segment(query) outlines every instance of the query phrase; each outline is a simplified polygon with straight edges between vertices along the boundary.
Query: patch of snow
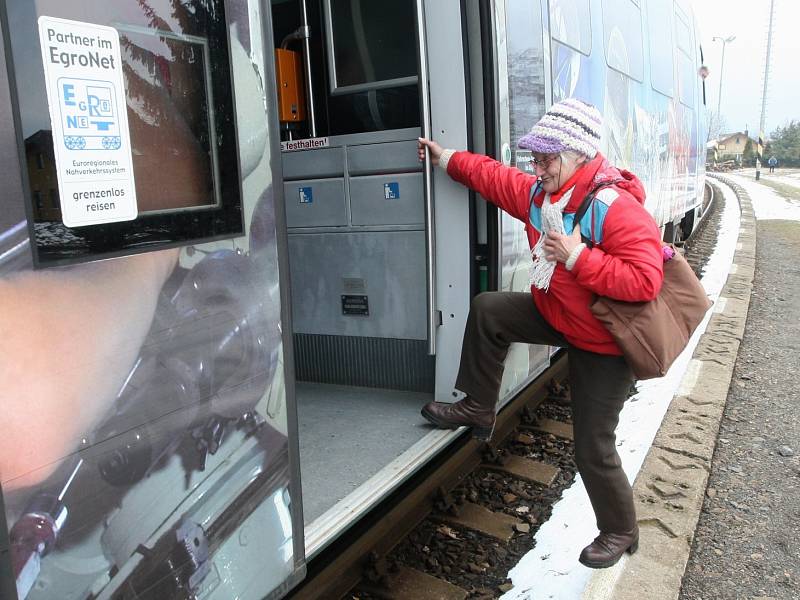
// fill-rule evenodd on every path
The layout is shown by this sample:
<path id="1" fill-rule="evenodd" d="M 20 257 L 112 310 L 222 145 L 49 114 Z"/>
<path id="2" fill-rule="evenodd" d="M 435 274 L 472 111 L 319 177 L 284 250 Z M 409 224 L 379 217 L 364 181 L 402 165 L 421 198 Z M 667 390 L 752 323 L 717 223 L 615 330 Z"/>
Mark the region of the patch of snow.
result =
<path id="1" fill-rule="evenodd" d="M 756 182 L 753 177 L 746 175 L 729 175 L 730 179 L 743 187 L 750 196 L 756 220 L 800 220 L 800 202 L 788 200 L 770 188 Z M 794 184 L 800 186 L 800 180 Z"/>

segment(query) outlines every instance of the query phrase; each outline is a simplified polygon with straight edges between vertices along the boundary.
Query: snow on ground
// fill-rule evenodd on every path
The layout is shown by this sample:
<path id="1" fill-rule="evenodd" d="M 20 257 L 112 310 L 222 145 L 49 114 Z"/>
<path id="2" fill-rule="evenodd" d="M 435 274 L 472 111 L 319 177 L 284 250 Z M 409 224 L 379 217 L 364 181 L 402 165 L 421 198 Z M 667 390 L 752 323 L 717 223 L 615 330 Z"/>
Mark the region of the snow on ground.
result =
<path id="1" fill-rule="evenodd" d="M 789 168 L 785 169 L 778 168 L 773 175 L 769 173 L 768 168 L 761 169 L 761 179 L 788 185 L 800 188 L 800 169 Z M 753 167 L 729 173 L 746 177 L 754 181 L 756 171 Z"/>
<path id="2" fill-rule="evenodd" d="M 761 220 L 777 219 L 790 220 L 800 220 L 800 202 L 787 200 L 771 189 L 760 184 L 755 181 L 754 174 L 726 174 L 730 179 L 743 187 L 750 195 L 756 219 Z M 800 187 L 800 172 L 793 185 Z M 790 179 L 789 176 L 782 179 Z"/>
<path id="3" fill-rule="evenodd" d="M 583 547 L 592 541 L 597 534 L 593 513 L 581 479 L 579 475 L 555 506 L 551 518 L 537 531 L 535 547 L 508 573 L 515 587 L 503 596 L 501 600 L 579 600 L 594 571 L 580 564 L 577 559 Z M 617 444 L 624 468 L 630 481 L 634 481 L 638 473 L 672 399 L 678 391 L 684 378 L 689 382 L 697 376 L 686 372 L 695 348 L 712 314 L 712 309 L 698 328 L 686 348 L 673 365 L 665 377 L 638 383 L 636 395 L 624 406 L 617 431 Z M 726 204 L 720 224 L 718 243 L 703 272 L 701 280 L 710 298 L 716 302 L 729 273 L 738 238 L 739 224 L 739 204 L 734 192 L 726 186 L 721 186 L 725 192 Z M 761 195 L 773 192 L 755 183 L 756 188 L 750 193 L 754 205 L 768 203 Z"/>

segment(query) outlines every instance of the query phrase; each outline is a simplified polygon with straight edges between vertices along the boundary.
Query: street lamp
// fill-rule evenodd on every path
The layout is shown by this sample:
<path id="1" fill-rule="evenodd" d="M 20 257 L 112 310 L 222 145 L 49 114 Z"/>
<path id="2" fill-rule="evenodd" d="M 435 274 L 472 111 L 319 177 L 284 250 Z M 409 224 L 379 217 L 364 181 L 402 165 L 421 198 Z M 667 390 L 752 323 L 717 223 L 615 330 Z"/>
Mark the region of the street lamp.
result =
<path id="1" fill-rule="evenodd" d="M 724 38 L 716 36 L 712 38 L 712 41 L 716 41 L 718 40 L 722 42 L 722 53 L 720 73 L 719 78 L 720 78 L 718 98 L 718 106 L 717 110 L 718 118 L 720 118 L 720 110 L 722 94 L 722 86 L 724 63 L 725 52 L 725 48 L 726 44 L 732 42 L 736 37 L 735 35 L 731 35 L 730 37 Z"/>

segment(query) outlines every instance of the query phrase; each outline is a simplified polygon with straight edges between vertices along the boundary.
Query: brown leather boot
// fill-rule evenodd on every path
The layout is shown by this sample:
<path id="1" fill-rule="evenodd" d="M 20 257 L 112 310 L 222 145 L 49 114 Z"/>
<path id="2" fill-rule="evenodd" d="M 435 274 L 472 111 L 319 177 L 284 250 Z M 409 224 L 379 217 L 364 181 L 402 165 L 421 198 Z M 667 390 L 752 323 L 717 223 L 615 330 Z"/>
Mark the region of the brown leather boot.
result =
<path id="1" fill-rule="evenodd" d="M 455 429 L 461 426 L 472 427 L 472 435 L 476 438 L 486 441 L 490 439 L 493 432 L 496 417 L 494 405 L 488 406 L 480 401 L 468 396 L 455 403 L 430 402 L 421 409 L 421 415 L 439 428 Z"/>
<path id="2" fill-rule="evenodd" d="M 638 550 L 639 534 L 638 527 L 630 532 L 622 533 L 600 533 L 591 544 L 584 548 L 578 560 L 584 565 L 591 568 L 606 568 L 616 564 L 626 551 L 632 554 Z"/>

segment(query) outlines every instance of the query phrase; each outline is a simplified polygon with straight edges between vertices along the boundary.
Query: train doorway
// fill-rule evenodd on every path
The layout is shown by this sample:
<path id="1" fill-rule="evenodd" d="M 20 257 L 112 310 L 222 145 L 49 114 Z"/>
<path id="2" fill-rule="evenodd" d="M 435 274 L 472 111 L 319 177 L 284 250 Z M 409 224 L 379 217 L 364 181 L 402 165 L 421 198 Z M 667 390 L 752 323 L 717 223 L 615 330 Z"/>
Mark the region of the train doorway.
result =
<path id="1" fill-rule="evenodd" d="M 272 10 L 281 151 L 281 170 L 288 255 L 305 526 L 331 518 L 329 511 L 374 478 L 393 477 L 386 468 L 411 452 L 426 456 L 432 430 L 419 415 L 419 409 L 431 399 L 452 400 L 461 339 L 470 301 L 472 264 L 469 193 L 417 159 L 416 138 L 434 131 L 437 139 L 449 147 L 467 147 L 466 68 L 462 51 L 462 19 L 458 4 L 415 1 L 367 2 L 344 0 L 273 0 Z M 433 23 L 437 35 L 425 36 Z"/>

